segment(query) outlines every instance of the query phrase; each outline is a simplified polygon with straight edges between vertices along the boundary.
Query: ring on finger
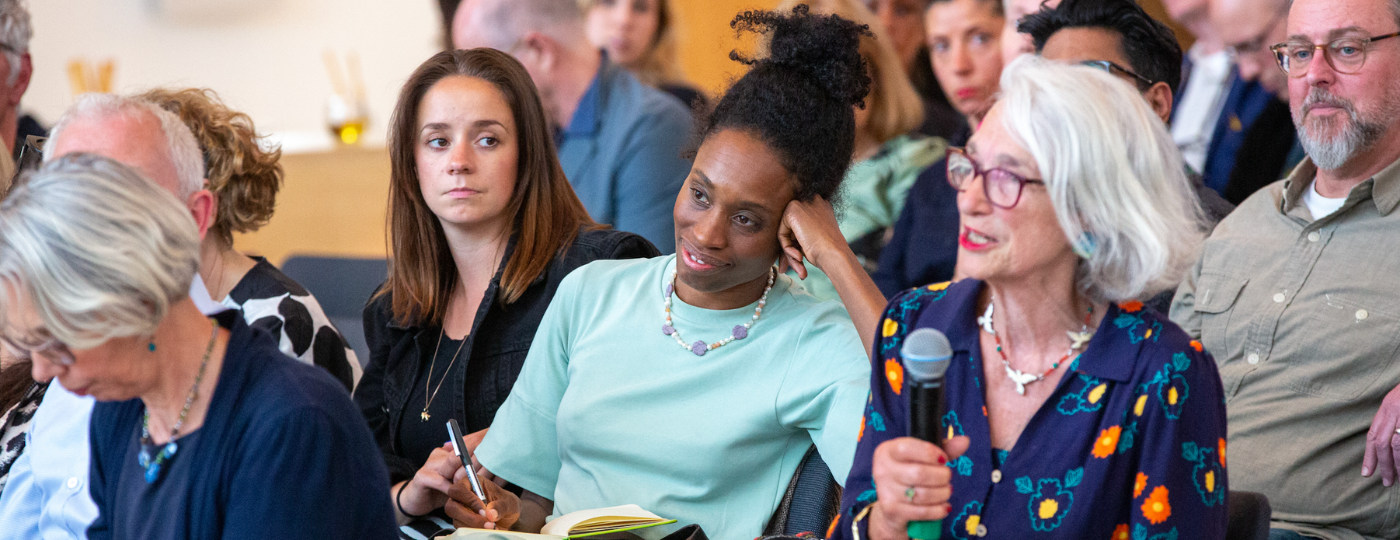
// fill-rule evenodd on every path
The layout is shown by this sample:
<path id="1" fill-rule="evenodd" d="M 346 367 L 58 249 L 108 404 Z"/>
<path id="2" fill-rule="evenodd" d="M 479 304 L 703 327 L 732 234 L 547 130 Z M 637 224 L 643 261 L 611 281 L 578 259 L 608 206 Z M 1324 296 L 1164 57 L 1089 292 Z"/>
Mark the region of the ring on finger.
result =
<path id="1" fill-rule="evenodd" d="M 916 487 L 910 486 L 905 490 L 904 494 L 909 503 L 913 504 L 916 494 Z"/>

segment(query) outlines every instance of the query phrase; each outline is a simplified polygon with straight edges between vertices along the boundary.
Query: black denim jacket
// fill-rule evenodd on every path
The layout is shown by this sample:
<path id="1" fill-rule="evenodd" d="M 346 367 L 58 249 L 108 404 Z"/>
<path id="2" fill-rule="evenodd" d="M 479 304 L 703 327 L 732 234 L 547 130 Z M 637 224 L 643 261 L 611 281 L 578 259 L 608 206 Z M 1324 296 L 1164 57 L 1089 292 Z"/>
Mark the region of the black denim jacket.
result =
<path id="1" fill-rule="evenodd" d="M 539 324 L 561 280 L 574 269 L 595 260 L 658 257 L 657 248 L 636 234 L 607 229 L 580 232 L 564 254 L 554 259 L 543 274 L 532 283 L 518 300 L 505 306 L 499 300 L 500 268 L 490 283 L 461 353 L 463 361 L 453 365 L 440 398 L 452 400 L 454 416 L 468 434 L 488 427 L 518 377 Z M 407 404 L 417 377 L 431 361 L 440 325 L 399 325 L 393 321 L 390 294 L 371 299 L 364 311 L 364 328 L 371 359 L 354 394 L 354 400 L 361 409 L 384 456 L 392 484 L 410 478 L 422 465 L 405 457 L 398 427 L 404 414 L 417 414 L 419 410 Z"/>

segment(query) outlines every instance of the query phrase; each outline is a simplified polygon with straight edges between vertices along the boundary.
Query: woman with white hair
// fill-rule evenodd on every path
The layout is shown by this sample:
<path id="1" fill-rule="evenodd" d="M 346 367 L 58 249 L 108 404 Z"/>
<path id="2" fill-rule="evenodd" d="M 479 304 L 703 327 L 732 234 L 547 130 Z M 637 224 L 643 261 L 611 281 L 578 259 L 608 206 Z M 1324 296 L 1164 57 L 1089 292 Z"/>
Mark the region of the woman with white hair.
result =
<path id="1" fill-rule="evenodd" d="M 948 177 L 957 192 L 961 222 L 959 259 L 971 279 L 919 288 L 897 295 L 887 306 L 873 352 L 871 397 L 838 521 L 829 535 L 836 538 L 930 538 L 922 531 L 940 527 L 945 537 L 1223 539 L 1226 524 L 1225 417 L 1222 386 L 1212 357 L 1165 317 L 1138 301 L 1175 285 L 1193 260 L 1204 235 L 1200 212 L 1167 129 L 1131 86 L 1091 67 L 1054 65 L 1033 56 L 1016 60 L 1001 77 L 1002 95 L 966 148 L 949 150 Z M 905 356 L 905 337 L 925 327 L 946 333 L 953 354 L 944 379 L 946 407 L 935 444 L 910 437 L 910 392 L 904 383 L 918 370 Z"/>
<path id="2" fill-rule="evenodd" d="M 339 382 L 320 369 L 297 362 L 279 352 L 271 334 L 250 327 L 232 310 L 210 319 L 202 315 L 187 292 L 199 265 L 199 236 L 188 211 L 172 194 L 122 164 L 91 154 L 74 154 L 59 159 L 18 183 L 0 207 L 0 339 L 9 354 L 32 360 L 34 380 L 59 379 L 66 389 L 98 400 L 92 414 L 90 490 L 100 515 L 88 530 L 88 538 L 394 538 L 394 519 L 387 493 L 387 475 L 365 424 Z"/>

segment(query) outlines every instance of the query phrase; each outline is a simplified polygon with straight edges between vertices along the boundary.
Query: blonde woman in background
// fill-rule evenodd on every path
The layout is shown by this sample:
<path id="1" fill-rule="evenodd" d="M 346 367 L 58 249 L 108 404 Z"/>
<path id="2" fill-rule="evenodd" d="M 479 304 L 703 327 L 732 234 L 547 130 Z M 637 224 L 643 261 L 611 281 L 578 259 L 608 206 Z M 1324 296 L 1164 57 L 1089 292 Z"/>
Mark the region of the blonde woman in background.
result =
<path id="1" fill-rule="evenodd" d="M 808 4 L 815 13 L 837 15 L 869 26 L 872 34 L 861 37 L 860 52 L 868 67 L 873 84 L 864 108 L 855 108 L 856 127 L 854 156 L 843 182 L 843 204 L 838 214 L 838 224 L 844 238 L 869 272 L 873 272 L 882 249 L 888 241 L 888 232 L 900 215 L 909 191 L 922 171 L 943 157 L 947 144 L 943 139 L 923 136 L 913 132 L 921 125 L 924 114 L 923 102 L 906 75 L 899 56 L 879 21 L 859 0 L 784 0 L 777 9 L 781 12 L 789 11 L 798 4 Z M 822 299 L 836 299 L 835 288 L 820 270 L 808 268 L 803 286 L 810 292 Z"/>
<path id="2" fill-rule="evenodd" d="M 606 52 L 610 60 L 624 66 L 643 82 L 675 96 L 693 110 L 707 107 L 708 100 L 703 92 L 685 83 L 677 57 L 675 12 L 671 5 L 671 0 L 579 0 L 579 5 L 586 15 L 586 31 L 589 41 Z"/>
<path id="3" fill-rule="evenodd" d="M 266 330 L 278 339 L 279 349 L 290 357 L 327 369 L 349 392 L 361 377 L 361 366 L 355 354 L 310 293 L 263 258 L 246 256 L 234 249 L 232 233 L 257 231 L 271 219 L 283 177 L 280 149 L 263 149 L 251 118 L 224 105 L 211 89 L 154 89 L 138 97 L 176 115 L 192 131 L 205 160 L 207 189 L 214 197 L 217 210 L 209 230 L 201 242 L 199 274 L 212 299 L 230 309 L 238 310 L 249 326 Z"/>

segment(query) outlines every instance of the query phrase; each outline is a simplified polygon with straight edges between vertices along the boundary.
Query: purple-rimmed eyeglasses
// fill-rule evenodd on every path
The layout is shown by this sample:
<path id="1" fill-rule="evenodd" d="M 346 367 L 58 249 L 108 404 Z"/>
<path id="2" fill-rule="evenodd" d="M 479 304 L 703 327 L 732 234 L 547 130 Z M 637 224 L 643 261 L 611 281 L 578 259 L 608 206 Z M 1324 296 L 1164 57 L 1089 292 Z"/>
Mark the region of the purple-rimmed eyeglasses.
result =
<path id="1" fill-rule="evenodd" d="M 1043 180 L 1026 178 L 1003 168 L 982 169 L 968 154 L 965 148 L 949 147 L 947 154 L 947 177 L 950 184 L 954 189 L 961 191 L 977 176 L 982 176 L 984 193 L 990 203 L 998 207 L 1008 209 L 1015 207 L 1026 184 L 1044 184 Z"/>

